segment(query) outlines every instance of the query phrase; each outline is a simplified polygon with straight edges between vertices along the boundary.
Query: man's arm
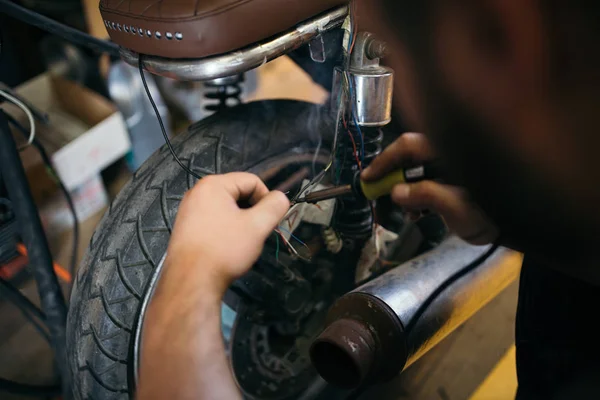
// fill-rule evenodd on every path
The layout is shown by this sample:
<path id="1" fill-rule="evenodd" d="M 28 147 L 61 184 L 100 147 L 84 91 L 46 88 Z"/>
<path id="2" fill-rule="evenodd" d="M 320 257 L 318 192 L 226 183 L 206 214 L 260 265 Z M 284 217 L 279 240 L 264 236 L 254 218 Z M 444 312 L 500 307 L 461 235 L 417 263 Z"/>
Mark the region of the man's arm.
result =
<path id="1" fill-rule="evenodd" d="M 140 382 L 137 398 L 142 399 L 154 398 L 162 399 L 242 399 L 231 374 L 225 353 L 220 323 L 221 299 L 210 292 L 197 287 L 198 293 L 189 298 L 180 297 L 164 299 L 155 298 L 146 315 L 142 348 Z"/>
<path id="2" fill-rule="evenodd" d="M 259 256 L 266 239 L 289 208 L 289 202 L 281 192 L 270 192 L 256 176 L 244 172 L 204 178 L 184 197 L 179 209 L 162 274 L 144 320 L 139 381 L 137 397 L 141 399 L 219 399 L 228 400 L 241 398 L 227 362 L 221 331 L 221 300 L 230 283 L 248 270 Z M 245 201 L 252 206 L 248 209 L 239 209 L 238 201 Z"/>

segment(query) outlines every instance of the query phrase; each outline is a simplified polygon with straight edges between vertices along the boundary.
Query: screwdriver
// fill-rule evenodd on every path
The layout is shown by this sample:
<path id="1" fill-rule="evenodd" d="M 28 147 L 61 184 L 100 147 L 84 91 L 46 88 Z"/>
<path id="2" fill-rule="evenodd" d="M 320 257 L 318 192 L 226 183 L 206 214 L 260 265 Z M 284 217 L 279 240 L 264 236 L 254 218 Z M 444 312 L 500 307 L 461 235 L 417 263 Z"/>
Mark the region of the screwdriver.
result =
<path id="1" fill-rule="evenodd" d="M 360 172 L 356 173 L 351 184 L 334 187 L 309 193 L 302 198 L 298 199 L 295 203 L 314 203 L 351 194 L 370 200 L 374 200 L 390 193 L 395 185 L 402 183 L 412 183 L 427 180 L 439 179 L 441 175 L 440 166 L 438 162 L 434 161 L 419 166 L 408 168 L 401 168 L 391 172 L 378 180 L 370 182 L 365 182 L 360 179 Z"/>

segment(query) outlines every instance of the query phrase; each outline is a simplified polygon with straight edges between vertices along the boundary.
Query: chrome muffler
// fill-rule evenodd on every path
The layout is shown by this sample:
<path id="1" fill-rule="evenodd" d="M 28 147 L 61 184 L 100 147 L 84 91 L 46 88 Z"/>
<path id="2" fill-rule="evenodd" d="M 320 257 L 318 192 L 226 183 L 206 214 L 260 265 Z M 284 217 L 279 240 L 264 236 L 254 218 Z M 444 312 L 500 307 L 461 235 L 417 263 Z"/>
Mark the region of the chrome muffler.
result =
<path id="1" fill-rule="evenodd" d="M 332 385 L 348 389 L 370 385 L 391 379 L 422 356 L 484 306 L 518 277 L 522 261 L 522 254 L 500 247 L 473 270 L 439 291 L 452 277 L 490 250 L 490 246 L 476 246 L 470 245 L 455 237 L 450 237 L 433 250 L 395 268 L 338 299 L 329 311 L 325 329 L 313 343 L 310 352 L 313 364 L 322 377 Z"/>

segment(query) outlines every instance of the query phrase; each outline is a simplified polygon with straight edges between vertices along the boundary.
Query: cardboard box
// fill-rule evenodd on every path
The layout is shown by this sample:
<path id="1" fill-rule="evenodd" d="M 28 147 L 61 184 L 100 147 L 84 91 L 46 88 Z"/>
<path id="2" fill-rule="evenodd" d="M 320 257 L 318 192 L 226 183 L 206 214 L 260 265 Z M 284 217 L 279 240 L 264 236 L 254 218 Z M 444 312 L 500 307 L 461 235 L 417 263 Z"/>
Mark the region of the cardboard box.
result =
<path id="1" fill-rule="evenodd" d="M 45 147 L 60 178 L 72 195 L 78 215 L 78 219 L 82 221 L 107 205 L 108 198 L 99 175 L 102 170 L 126 154 L 131 147 L 127 130 L 121 115 L 107 99 L 77 84 L 61 78 L 53 77 L 46 73 L 35 78 L 19 86 L 14 91 L 40 111 L 48 115 L 50 123 L 47 125 L 36 123 L 36 137 Z M 72 224 L 65 201 L 61 201 L 58 188 L 46 171 L 42 161 L 36 149 L 31 146 L 20 153 L 25 167 L 33 194 L 48 229 L 52 231 L 60 230 Z M 2 107 L 28 128 L 28 122 L 21 110 L 5 102 Z M 14 135 L 23 144 L 22 135 Z"/>
<path id="2" fill-rule="evenodd" d="M 73 189 L 93 178 L 103 169 L 125 155 L 130 150 L 130 143 L 126 127 L 121 115 L 108 100 L 97 94 L 72 82 L 59 78 L 51 77 L 46 73 L 16 88 L 16 92 L 41 111 L 48 114 L 50 121 L 49 128 L 37 123 L 38 137 L 50 154 L 54 167 L 67 188 Z M 22 155 L 27 167 L 42 162 L 35 149 L 29 149 Z"/>

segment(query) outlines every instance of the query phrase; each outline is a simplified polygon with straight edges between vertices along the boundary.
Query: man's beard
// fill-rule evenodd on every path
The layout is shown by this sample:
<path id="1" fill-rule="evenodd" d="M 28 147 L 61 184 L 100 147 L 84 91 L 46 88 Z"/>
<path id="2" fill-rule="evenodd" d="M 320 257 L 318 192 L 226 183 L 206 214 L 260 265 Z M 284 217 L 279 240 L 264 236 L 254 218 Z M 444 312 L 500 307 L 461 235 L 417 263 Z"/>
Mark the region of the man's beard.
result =
<path id="1" fill-rule="evenodd" d="M 595 250 L 593 246 L 598 241 L 597 230 L 578 208 L 570 206 L 563 188 L 558 187 L 551 177 L 541 173 L 541 168 L 517 157 L 516 152 L 496 139 L 500 134 L 484 124 L 441 87 L 429 79 L 427 91 L 429 101 L 426 105 L 428 135 L 446 162 L 448 169 L 448 183 L 466 187 L 473 199 L 488 215 L 498 227 L 503 241 L 522 251 L 534 253 L 562 261 L 579 256 L 586 257 Z"/>

